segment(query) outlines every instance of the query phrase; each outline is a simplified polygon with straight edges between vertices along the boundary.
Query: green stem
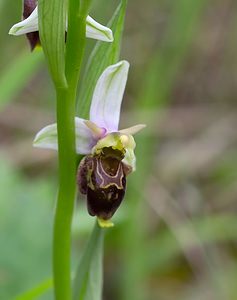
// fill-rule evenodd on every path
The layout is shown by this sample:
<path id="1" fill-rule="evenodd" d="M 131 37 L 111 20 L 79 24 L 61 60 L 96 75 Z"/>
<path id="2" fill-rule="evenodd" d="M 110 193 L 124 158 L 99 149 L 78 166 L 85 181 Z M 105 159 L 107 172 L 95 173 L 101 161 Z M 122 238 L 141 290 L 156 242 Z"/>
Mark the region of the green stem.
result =
<path id="1" fill-rule="evenodd" d="M 70 259 L 71 253 L 71 224 L 73 212 L 75 193 L 76 156 L 75 151 L 75 127 L 74 123 L 75 107 L 75 101 L 72 96 L 73 96 L 69 89 L 57 89 L 57 115 L 58 137 L 59 179 L 59 187 L 56 211 L 55 215 L 54 226 L 53 255 L 54 282 L 55 294 L 55 299 L 60 300 L 71 300 L 71 295 Z"/>
<path id="2" fill-rule="evenodd" d="M 86 18 L 87 16 L 80 13 L 80 1 L 76 0 L 70 0 L 69 3 L 68 26 L 67 38 L 66 51 L 66 75 L 68 83 L 70 89 L 76 89 L 78 82 L 80 73 L 80 69 L 85 48 L 86 24 Z"/>
<path id="3" fill-rule="evenodd" d="M 76 188 L 76 164 L 75 141 L 75 103 L 78 83 L 85 46 L 86 22 L 86 15 L 80 14 L 80 1 L 76 0 L 70 0 L 69 4 L 67 42 L 66 45 L 66 64 L 65 71 L 68 84 L 67 88 L 62 88 L 56 87 L 57 95 L 57 112 L 58 146 L 59 172 L 59 188 L 57 202 L 54 225 L 53 254 L 54 288 L 56 300 L 72 300 L 71 273 L 71 228 Z"/>

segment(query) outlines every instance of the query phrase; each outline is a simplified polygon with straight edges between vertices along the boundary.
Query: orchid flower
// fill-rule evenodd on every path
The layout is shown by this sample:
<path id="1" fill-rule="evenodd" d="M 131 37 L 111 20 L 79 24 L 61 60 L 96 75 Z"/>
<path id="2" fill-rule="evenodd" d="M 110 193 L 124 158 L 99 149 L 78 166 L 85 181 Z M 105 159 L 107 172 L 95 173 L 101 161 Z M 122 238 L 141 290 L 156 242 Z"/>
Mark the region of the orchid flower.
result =
<path id="1" fill-rule="evenodd" d="M 34 5 L 33 7 L 31 2 L 28 4 L 29 1 L 24 1 L 24 10 L 23 15 L 25 19 L 18 23 L 12 26 L 9 32 L 9 34 L 14 35 L 18 35 L 29 34 L 38 32 L 38 7 Z M 89 38 L 95 39 L 107 42 L 112 42 L 113 40 L 113 34 L 111 30 L 111 29 L 102 25 L 89 16 L 88 16 L 86 20 L 86 36 Z M 30 5 L 30 9 L 29 11 L 29 7 Z"/>
<path id="2" fill-rule="evenodd" d="M 102 74 L 98 80 L 94 92 L 90 109 L 90 120 L 86 120 L 78 117 L 75 118 L 76 142 L 76 153 L 86 155 L 86 158 L 79 169 L 79 176 L 78 178 L 80 191 L 88 196 L 88 210 L 91 215 L 97 215 L 101 221 L 110 219 L 120 203 L 124 195 L 126 184 L 126 175 L 135 170 L 135 157 L 134 150 L 136 145 L 134 140 L 133 135 L 145 127 L 144 123 L 121 130 L 118 129 L 121 105 L 127 79 L 129 67 L 128 61 L 120 61 L 119 63 L 109 66 Z M 96 194 L 90 196 L 94 202 L 91 202 L 88 195 L 88 185 L 91 189 L 91 193 L 96 190 L 95 186 L 91 186 L 83 177 L 85 172 L 97 165 L 97 172 L 101 171 L 96 178 L 103 178 L 104 188 L 107 188 L 111 197 L 116 198 L 117 202 L 106 201 L 106 205 L 102 200 L 103 196 Z M 57 133 L 57 124 L 51 124 L 42 129 L 35 137 L 33 144 L 35 147 L 58 150 Z M 103 202 L 102 205 L 103 209 L 94 206 L 95 200 L 95 196 Z M 104 189 L 102 194 L 104 195 Z"/>

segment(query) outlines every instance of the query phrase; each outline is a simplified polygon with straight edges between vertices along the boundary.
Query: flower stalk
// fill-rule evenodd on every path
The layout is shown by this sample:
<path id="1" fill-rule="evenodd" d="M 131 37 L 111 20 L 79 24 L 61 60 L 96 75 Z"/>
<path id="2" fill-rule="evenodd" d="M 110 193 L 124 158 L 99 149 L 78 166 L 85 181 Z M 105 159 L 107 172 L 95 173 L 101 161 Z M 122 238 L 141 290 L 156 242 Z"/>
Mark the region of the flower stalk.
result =
<path id="1" fill-rule="evenodd" d="M 67 89 L 57 89 L 57 113 L 58 135 L 58 147 L 59 151 L 58 155 L 59 167 L 59 186 L 56 209 L 54 222 L 53 239 L 53 265 L 54 283 L 55 299 L 59 300 L 64 299 L 71 299 L 71 272 L 70 267 L 71 245 L 71 226 L 74 203 L 76 187 L 75 186 L 76 159 L 75 150 L 75 139 L 73 119 L 74 113 L 74 99 L 70 96 L 71 94 L 68 87 Z"/>
<path id="2" fill-rule="evenodd" d="M 80 7 L 80 1 L 69 0 L 68 17 L 68 30 L 66 48 L 65 71 L 67 82 L 67 87 L 56 87 L 57 97 L 57 118 L 58 140 L 59 180 L 59 187 L 54 225 L 53 256 L 54 287 L 55 295 L 55 299 L 60 300 L 71 300 L 72 296 L 70 259 L 71 255 L 71 226 L 74 204 L 76 189 L 76 163 L 75 140 L 75 125 L 74 121 L 75 113 L 75 105 L 76 93 L 85 46 L 86 26 L 86 14 L 81 14 Z"/>

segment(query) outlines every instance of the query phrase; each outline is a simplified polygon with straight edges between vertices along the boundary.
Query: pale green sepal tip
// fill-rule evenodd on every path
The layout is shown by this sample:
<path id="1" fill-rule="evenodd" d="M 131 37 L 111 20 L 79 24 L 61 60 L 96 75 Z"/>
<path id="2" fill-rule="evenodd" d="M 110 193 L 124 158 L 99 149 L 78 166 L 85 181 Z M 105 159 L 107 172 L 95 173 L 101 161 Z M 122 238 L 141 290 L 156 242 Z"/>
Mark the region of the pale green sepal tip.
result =
<path id="1" fill-rule="evenodd" d="M 16 33 L 23 27 L 19 28 L 15 28 L 14 26 L 9 30 L 8 34 L 11 35 L 16 35 Z"/>
<path id="2" fill-rule="evenodd" d="M 114 227 L 114 223 L 110 220 L 105 220 L 98 217 L 97 218 L 98 223 L 101 228 L 109 228 Z"/>

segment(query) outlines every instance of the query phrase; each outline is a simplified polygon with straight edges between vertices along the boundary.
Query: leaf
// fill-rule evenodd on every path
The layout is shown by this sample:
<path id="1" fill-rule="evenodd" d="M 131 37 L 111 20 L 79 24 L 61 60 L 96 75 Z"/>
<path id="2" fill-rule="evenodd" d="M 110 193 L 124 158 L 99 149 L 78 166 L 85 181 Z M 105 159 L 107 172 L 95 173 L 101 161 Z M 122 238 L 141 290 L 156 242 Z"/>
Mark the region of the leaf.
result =
<path id="1" fill-rule="evenodd" d="M 103 257 L 103 251 L 104 231 L 98 225 L 96 221 L 93 231 L 89 240 L 87 246 L 84 251 L 80 260 L 79 264 L 74 281 L 73 286 L 73 300 L 82 300 L 80 299 L 89 300 L 101 300 L 102 298 L 103 271 L 102 261 Z"/>
<path id="2" fill-rule="evenodd" d="M 113 31 L 114 37 L 114 42 L 110 44 L 110 43 L 97 42 L 91 54 L 87 64 L 86 69 L 82 82 L 78 100 L 78 113 L 80 117 L 87 118 L 89 117 L 89 111 L 93 93 L 98 79 L 104 70 L 110 65 L 114 64 L 118 61 L 120 54 L 121 43 L 124 24 L 125 14 L 126 12 L 127 0 L 122 0 L 115 12 L 112 18 L 107 26 Z"/>
<path id="3" fill-rule="evenodd" d="M 66 87 L 67 84 L 65 74 L 65 42 L 66 20 L 66 1 L 62 0 L 53 0 L 49 1 L 45 0 L 39 0 L 38 3 L 39 30 L 40 35 L 40 39 L 48 64 L 51 75 L 54 82 L 57 87 Z"/>

